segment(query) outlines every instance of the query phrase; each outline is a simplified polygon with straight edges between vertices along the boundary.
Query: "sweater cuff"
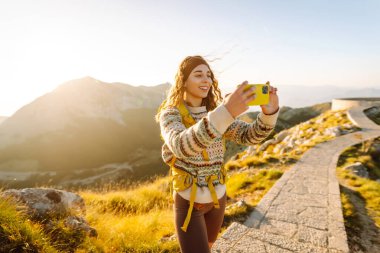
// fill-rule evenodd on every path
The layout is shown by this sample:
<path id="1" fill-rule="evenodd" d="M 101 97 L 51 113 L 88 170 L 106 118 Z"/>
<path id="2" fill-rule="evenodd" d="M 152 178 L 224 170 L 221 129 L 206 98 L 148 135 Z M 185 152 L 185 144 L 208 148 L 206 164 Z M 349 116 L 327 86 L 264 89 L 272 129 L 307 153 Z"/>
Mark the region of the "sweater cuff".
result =
<path id="1" fill-rule="evenodd" d="M 214 111 L 209 112 L 207 117 L 210 122 L 222 136 L 227 129 L 231 124 L 232 124 L 235 119 L 233 117 L 224 105 L 225 104 L 220 104 L 220 105 L 213 110 Z"/>
<path id="2" fill-rule="evenodd" d="M 274 127 L 276 125 L 277 119 L 279 115 L 279 110 L 280 112 L 279 108 L 276 113 L 269 115 L 265 114 L 261 111 L 258 115 L 263 123 L 269 126 Z"/>

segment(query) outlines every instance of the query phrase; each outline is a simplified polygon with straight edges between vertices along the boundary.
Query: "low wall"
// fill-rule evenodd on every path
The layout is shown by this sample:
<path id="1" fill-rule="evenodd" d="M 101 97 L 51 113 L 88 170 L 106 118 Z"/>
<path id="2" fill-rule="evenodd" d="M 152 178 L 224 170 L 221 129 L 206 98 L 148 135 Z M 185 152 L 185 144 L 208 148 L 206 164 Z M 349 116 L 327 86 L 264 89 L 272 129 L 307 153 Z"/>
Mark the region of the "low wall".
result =
<path id="1" fill-rule="evenodd" d="M 357 97 L 359 98 L 337 98 L 332 100 L 332 103 L 331 110 L 336 110 L 351 109 L 349 108 L 360 106 L 365 107 L 380 106 L 380 97 L 367 97 L 363 98 Z"/>

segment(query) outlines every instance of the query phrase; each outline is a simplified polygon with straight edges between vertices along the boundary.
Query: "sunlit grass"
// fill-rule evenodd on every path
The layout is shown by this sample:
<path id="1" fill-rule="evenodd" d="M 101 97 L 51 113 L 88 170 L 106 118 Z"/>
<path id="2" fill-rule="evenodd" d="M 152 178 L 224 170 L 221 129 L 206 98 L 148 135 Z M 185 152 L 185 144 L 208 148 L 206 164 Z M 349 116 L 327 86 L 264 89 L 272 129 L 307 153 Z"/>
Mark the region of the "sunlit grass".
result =
<path id="1" fill-rule="evenodd" d="M 337 174 L 342 184 L 350 187 L 356 192 L 364 199 L 366 208 L 369 216 L 374 220 L 376 226 L 380 228 L 380 183 L 376 181 L 371 179 L 358 176 L 348 170 L 344 170 L 344 167 L 358 161 L 362 162 L 365 167 L 369 168 L 367 164 L 372 164 L 372 168 L 378 169 L 378 165 L 375 164 L 368 154 L 362 152 L 361 145 L 355 145 L 357 146 L 352 146 L 344 150 L 340 157 L 338 164 L 337 170 Z"/>
<path id="2" fill-rule="evenodd" d="M 79 189 L 74 191 L 84 198 L 87 212 L 85 218 L 91 227 L 95 228 L 98 234 L 97 238 L 86 237 L 74 252 L 179 252 L 179 242 L 162 240 L 171 236 L 175 233 L 174 224 L 174 214 L 172 208 L 172 200 L 168 188 L 168 177 L 163 177 L 144 183 L 139 183 L 123 187 L 123 185 L 111 186 L 103 189 L 89 188 Z M 226 209 L 224 225 L 219 235 L 223 233 L 227 226 L 234 221 L 242 222 L 285 171 L 287 166 L 297 161 L 308 149 L 321 142 L 331 140 L 332 136 L 324 136 L 323 132 L 326 127 L 336 126 L 348 123 L 344 113 L 330 112 L 319 116 L 324 117 L 321 123 L 315 123 L 316 120 L 321 119 L 317 117 L 299 126 L 295 131 L 299 138 L 310 138 L 308 142 L 302 141 L 289 151 L 281 153 L 276 151 L 276 146 L 281 143 L 268 145 L 266 149 L 258 152 L 253 156 L 246 156 L 246 151 L 240 153 L 237 160 L 229 161 L 226 165 L 229 171 L 227 184 L 228 206 L 244 199 L 247 205 L 236 206 Z M 14 241 L 37 240 L 41 242 L 38 247 L 45 247 L 47 252 L 55 252 L 54 246 L 58 249 L 62 249 L 76 238 L 61 226 L 57 226 L 61 236 L 54 241 L 49 241 L 50 235 L 41 230 L 40 225 L 23 219 L 19 221 L 29 227 L 21 229 L 18 233 L 20 239 L 14 238 Z M 369 212 L 378 218 L 379 198 L 380 190 L 376 184 L 371 184 L 353 175 L 342 174 L 343 178 L 351 185 L 357 188 L 361 195 L 368 199 L 367 204 Z M 347 215 L 355 212 L 347 197 L 342 196 L 343 206 Z M 366 160 L 367 165 L 372 162 L 364 156 L 360 159 Z M 28 235 L 28 230 L 36 235 Z M 346 161 L 351 162 L 350 157 Z M 56 244 L 61 242 L 61 246 Z"/>
<path id="3" fill-rule="evenodd" d="M 49 238 L 44 234 L 42 229 L 40 225 L 32 222 L 22 213 L 16 209 L 15 205 L 10 201 L 0 197 L 0 252 L 57 252 L 49 243 Z"/>
<path id="4" fill-rule="evenodd" d="M 176 241 L 172 242 L 160 242 L 160 239 L 165 236 L 171 236 L 174 232 L 173 215 L 172 210 L 157 210 L 143 214 L 125 215 L 121 216 L 110 213 L 99 213 L 94 209 L 90 209 L 86 217 L 89 222 L 98 232 L 98 237 L 96 241 L 96 245 L 106 252 L 178 252 L 178 244 Z M 81 247 L 86 248 L 91 247 L 92 242 L 88 242 Z"/>
<path id="5" fill-rule="evenodd" d="M 257 204 L 266 193 L 281 176 L 283 173 L 283 171 L 272 169 L 268 170 L 264 169 L 265 170 L 261 170 L 257 173 L 244 172 L 231 174 L 229 178 L 226 185 L 227 189 L 227 195 L 231 198 L 235 198 L 242 195 L 249 195 L 247 203 L 252 206 L 256 206 Z"/>
<path id="6" fill-rule="evenodd" d="M 337 127 L 343 131 L 345 130 L 356 131 L 360 129 L 352 125 L 347 116 L 345 110 L 337 111 L 332 111 L 330 110 L 318 116 L 284 131 L 287 132 L 286 138 L 280 141 L 276 141 L 276 139 L 280 133 L 273 136 L 275 137 L 267 142 L 274 141 L 274 143 L 269 144 L 264 148 L 261 147 L 266 143 L 262 143 L 251 147 L 253 149 L 253 153 L 246 150 L 237 155 L 237 159 L 228 161 L 225 166 L 230 170 L 237 170 L 244 167 L 251 168 L 257 167 L 262 168 L 269 167 L 273 164 L 287 164 L 289 165 L 297 162 L 306 151 L 320 143 L 332 140 L 336 137 L 328 133 L 325 129 L 332 129 Z M 291 141 L 293 144 L 289 145 Z"/>

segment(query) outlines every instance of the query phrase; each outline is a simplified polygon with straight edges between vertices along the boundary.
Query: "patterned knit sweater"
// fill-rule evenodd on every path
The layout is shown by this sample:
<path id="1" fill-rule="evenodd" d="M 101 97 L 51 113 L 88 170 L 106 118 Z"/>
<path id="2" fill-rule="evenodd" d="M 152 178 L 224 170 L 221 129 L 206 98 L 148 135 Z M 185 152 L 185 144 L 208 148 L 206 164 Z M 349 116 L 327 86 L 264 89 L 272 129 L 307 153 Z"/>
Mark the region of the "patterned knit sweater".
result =
<path id="1" fill-rule="evenodd" d="M 197 123 L 187 129 L 182 122 L 182 118 L 178 109 L 174 107 L 167 108 L 162 111 L 160 117 L 160 122 L 161 134 L 165 142 L 162 147 L 162 158 L 167 164 L 175 155 L 176 159 L 174 167 L 187 171 L 195 175 L 202 175 L 206 176 L 218 173 L 223 165 L 224 152 L 222 138 L 224 138 L 246 146 L 257 144 L 264 140 L 273 130 L 275 126 L 279 112 L 279 109 L 275 114 L 267 115 L 260 111 L 254 123 L 248 123 L 233 117 L 222 102 L 219 106 L 212 111 L 207 112 L 206 106 L 194 107 L 187 105 L 186 106 L 194 119 Z M 208 187 L 198 187 L 195 202 L 202 203 L 208 203 L 213 201 Z M 226 189 L 224 184 L 219 184 L 215 186 L 218 199 L 225 194 Z M 190 201 L 191 187 L 185 190 L 177 193 L 182 197 Z M 209 161 L 205 161 L 202 155 L 202 149 L 206 149 L 209 157 Z"/>

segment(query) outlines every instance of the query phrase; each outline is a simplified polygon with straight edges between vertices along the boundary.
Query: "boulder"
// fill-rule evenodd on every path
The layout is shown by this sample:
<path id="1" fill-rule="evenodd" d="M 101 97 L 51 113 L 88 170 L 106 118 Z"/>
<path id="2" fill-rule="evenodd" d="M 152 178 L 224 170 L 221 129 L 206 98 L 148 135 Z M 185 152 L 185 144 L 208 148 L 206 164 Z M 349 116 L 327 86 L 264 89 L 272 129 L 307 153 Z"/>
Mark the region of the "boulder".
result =
<path id="1" fill-rule="evenodd" d="M 226 210 L 228 210 L 242 207 L 247 206 L 246 202 L 244 200 L 240 200 L 226 207 Z"/>
<path id="2" fill-rule="evenodd" d="M 324 122 L 325 120 L 326 119 L 321 117 L 319 118 L 315 121 L 315 124 L 320 124 Z"/>
<path id="3" fill-rule="evenodd" d="M 281 131 L 277 136 L 276 139 L 276 143 L 278 143 L 282 141 L 288 136 L 289 136 L 289 132 L 285 130 Z"/>
<path id="4" fill-rule="evenodd" d="M 74 193 L 50 188 L 25 188 L 23 189 L 11 189 L 3 191 L 0 196 L 6 198 L 14 199 L 18 204 L 18 209 L 22 209 L 30 218 L 32 220 L 40 222 L 46 226 L 46 228 L 54 228 L 55 224 L 59 220 L 64 220 L 64 224 L 71 229 L 80 230 L 91 236 L 96 236 L 97 234 L 96 230 L 88 225 L 88 223 L 80 216 L 85 216 L 86 210 L 83 198 Z"/>
<path id="5" fill-rule="evenodd" d="M 380 161 L 380 144 L 378 143 L 374 143 L 371 148 L 369 153 L 373 160 L 378 161 Z"/>
<path id="6" fill-rule="evenodd" d="M 276 154 L 280 153 L 281 151 L 285 146 L 285 144 L 279 144 L 275 146 L 273 150 L 273 153 Z"/>
<path id="7" fill-rule="evenodd" d="M 259 149 L 259 151 L 263 151 L 267 149 L 266 148 L 270 145 L 275 143 L 275 140 L 273 139 L 269 139 L 271 140 L 268 140 L 261 145 Z"/>
<path id="8" fill-rule="evenodd" d="M 81 215 L 85 214 L 85 207 L 84 200 L 80 196 L 75 193 L 48 188 L 25 188 L 23 189 L 12 189 L 4 191 L 2 195 L 6 197 L 12 197 L 16 199 L 26 205 L 28 214 L 35 220 L 41 220 L 41 218 L 47 218 L 64 217 L 68 216 L 73 213 Z"/>
<path id="9" fill-rule="evenodd" d="M 325 129 L 323 134 L 326 135 L 335 136 L 333 137 L 341 135 L 340 129 L 339 125 L 338 127 L 333 127 L 327 128 Z"/>
<path id="10" fill-rule="evenodd" d="M 345 167 L 344 166 L 344 170 L 348 170 L 352 171 L 355 175 L 366 178 L 369 178 L 369 174 L 367 169 L 362 163 L 358 162 L 351 164 Z"/>

